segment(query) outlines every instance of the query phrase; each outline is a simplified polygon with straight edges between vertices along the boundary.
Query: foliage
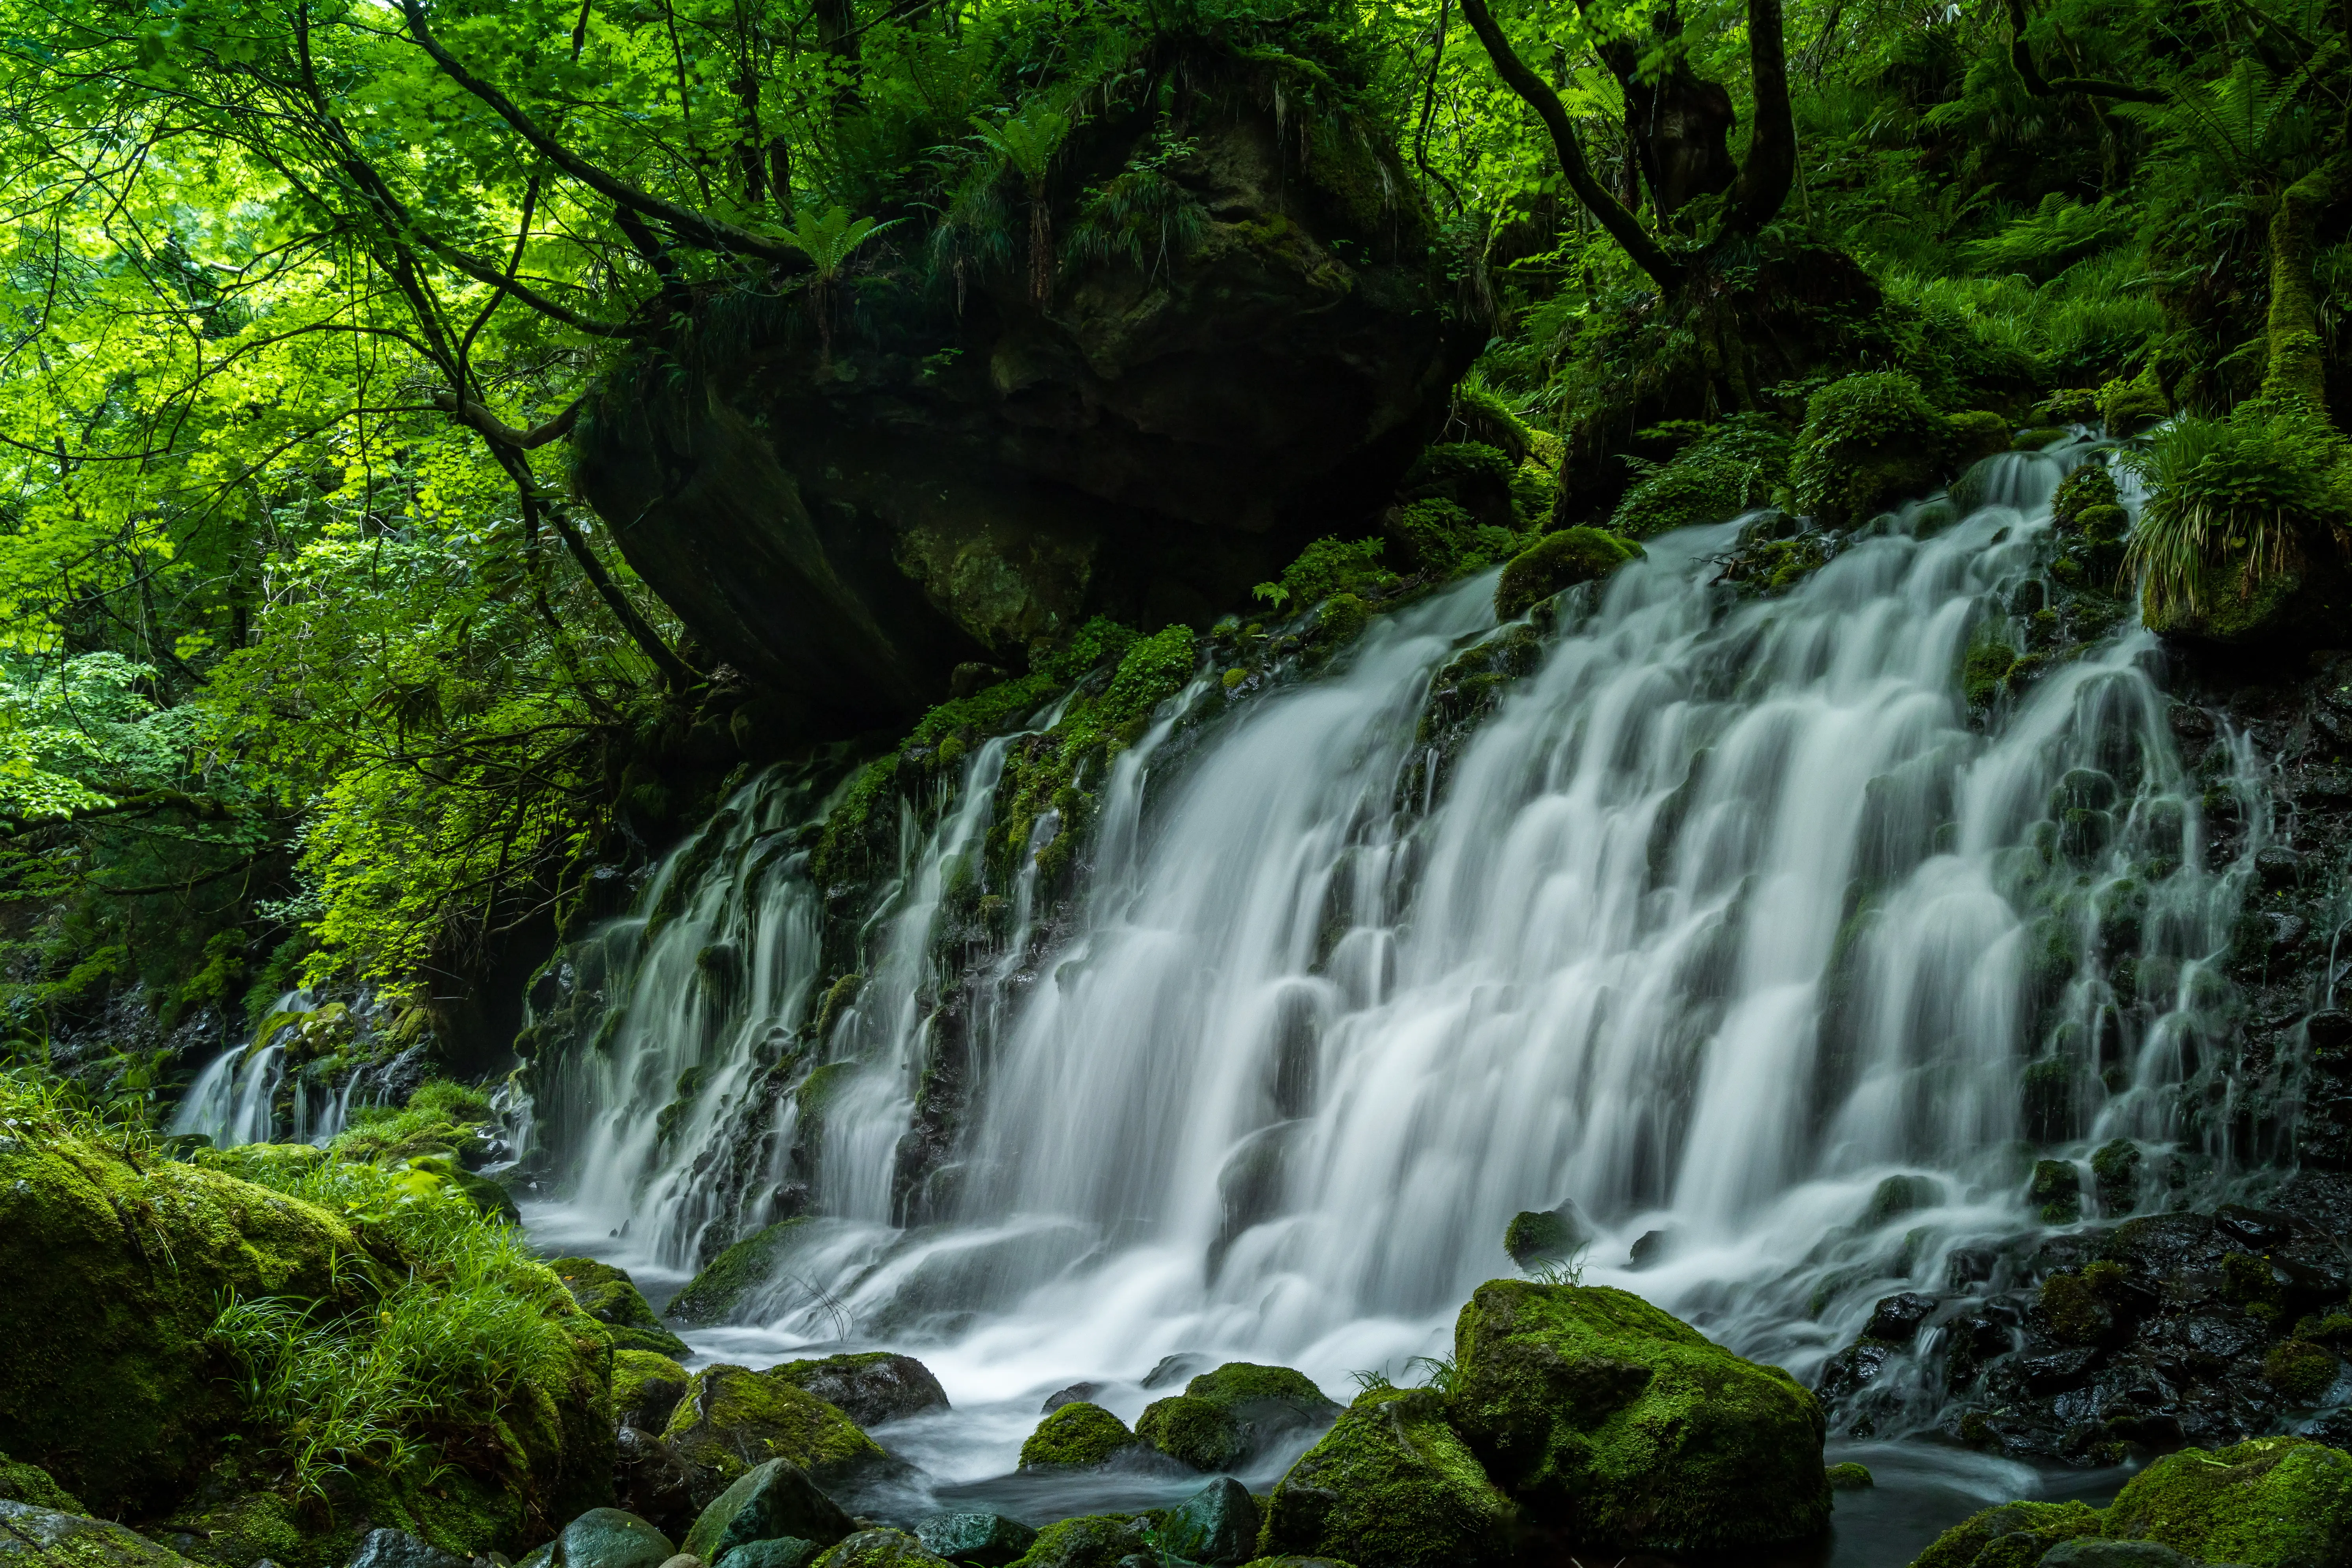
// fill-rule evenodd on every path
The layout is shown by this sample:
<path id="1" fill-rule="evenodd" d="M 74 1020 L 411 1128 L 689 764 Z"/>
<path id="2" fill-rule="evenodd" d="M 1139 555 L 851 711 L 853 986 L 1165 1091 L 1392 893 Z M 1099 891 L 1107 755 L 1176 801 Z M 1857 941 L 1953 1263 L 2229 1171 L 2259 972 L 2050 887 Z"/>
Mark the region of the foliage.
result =
<path id="1" fill-rule="evenodd" d="M 2352 471 L 2347 470 L 2343 439 L 2301 409 L 2250 404 L 2225 421 L 2184 416 L 2165 427 L 2143 448 L 2126 453 L 2120 460 L 2141 476 L 2150 493 L 2127 542 L 2127 562 L 2140 575 L 2146 603 L 2152 618 L 2199 611 L 2225 585 L 2248 597 L 2259 579 L 2288 573 L 2326 534 L 2352 525 Z"/>
<path id="2" fill-rule="evenodd" d="M 1345 540 L 1327 535 L 1309 543 L 1283 573 L 1278 582 L 1260 584 L 1252 590 L 1255 597 L 1279 609 L 1289 605 L 1310 606 L 1339 592 L 1356 593 L 1391 584 L 1396 579 L 1378 564 L 1384 547 L 1380 539 Z"/>

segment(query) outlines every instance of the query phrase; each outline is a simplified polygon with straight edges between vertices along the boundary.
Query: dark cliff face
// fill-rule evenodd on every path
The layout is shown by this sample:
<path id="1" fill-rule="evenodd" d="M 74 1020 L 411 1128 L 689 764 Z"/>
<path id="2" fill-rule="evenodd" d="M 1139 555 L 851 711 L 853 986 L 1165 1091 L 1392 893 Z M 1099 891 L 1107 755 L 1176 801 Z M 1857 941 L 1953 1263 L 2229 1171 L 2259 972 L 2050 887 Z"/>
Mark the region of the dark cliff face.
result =
<path id="1" fill-rule="evenodd" d="M 1430 220 L 1388 150 L 1344 119 L 1283 113 L 1281 93 L 1241 73 L 1191 100 L 1165 172 L 1187 195 L 1192 242 L 1075 263 L 1067 255 L 1039 303 L 1025 198 L 1012 180 L 1003 262 L 926 272 L 922 224 L 908 223 L 857 254 L 866 276 L 775 300 L 706 298 L 671 351 L 617 380 L 580 442 L 575 478 L 635 569 L 711 651 L 800 708 L 795 719 L 817 733 L 900 719 L 945 696 L 951 668 L 971 659 L 1019 670 L 1027 647 L 1101 612 L 1149 628 L 1230 608 L 1319 533 L 1369 529 L 1371 517 L 1444 415 L 1447 391 L 1489 332 L 1476 279 L 1451 279 Z M 1140 119 L 1083 128 L 1066 147 L 1048 195 L 1055 237 L 1072 234 L 1085 200 L 1168 124 Z"/>

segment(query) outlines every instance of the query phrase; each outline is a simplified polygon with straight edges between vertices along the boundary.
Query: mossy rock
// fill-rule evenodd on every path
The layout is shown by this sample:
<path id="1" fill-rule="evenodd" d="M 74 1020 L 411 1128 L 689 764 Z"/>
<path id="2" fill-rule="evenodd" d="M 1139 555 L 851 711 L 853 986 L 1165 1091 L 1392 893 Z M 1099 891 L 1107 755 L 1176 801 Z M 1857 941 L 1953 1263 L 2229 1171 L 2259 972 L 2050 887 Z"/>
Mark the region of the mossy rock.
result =
<path id="1" fill-rule="evenodd" d="M 1549 533 L 1506 563 L 1496 591 L 1495 606 L 1498 620 L 1509 621 L 1522 616 L 1538 603 L 1575 585 L 1604 578 L 1621 565 L 1643 554 L 1640 546 L 1597 528 L 1579 527 Z"/>
<path id="2" fill-rule="evenodd" d="M 1813 1395 L 1781 1369 L 1748 1363 L 1630 1292 L 1607 1288 L 1494 1281 L 1480 1287 L 1457 1318 L 1453 1423 L 1515 1498 L 1568 1541 L 1610 1549 L 1718 1550 L 1779 1543 L 1811 1537 L 1827 1526 L 1831 1502 L 1822 1458 L 1823 1418 Z"/>
<path id="3" fill-rule="evenodd" d="M 1947 426 L 1912 377 L 1896 372 L 1869 372 L 1845 377 L 1813 393 L 1808 400 L 1807 417 L 1790 470 L 1797 510 L 1829 528 L 1847 529 L 1928 488 L 1944 466 Z"/>
<path id="4" fill-rule="evenodd" d="M 206 1167 L 151 1160 L 133 1167 L 116 1148 L 76 1138 L 0 1133 L 0 1334 L 10 1349 L 0 1363 L 0 1450 L 43 1468 L 68 1491 L 104 1513 L 159 1510 L 185 1490 L 217 1436 L 243 1420 L 231 1367 L 205 1338 L 225 1296 L 329 1300 L 359 1281 L 338 1279 L 337 1261 L 368 1257 L 348 1224 L 322 1209 Z"/>
<path id="5" fill-rule="evenodd" d="M 1118 1568 L 1125 1559 L 1139 1555 L 1147 1562 L 1157 1562 L 1151 1541 L 1160 1515 L 1115 1513 L 1066 1519 L 1044 1527 L 1026 1552 L 1013 1568 Z"/>
<path id="6" fill-rule="evenodd" d="M 1826 1478 L 1833 1490 L 1856 1490 L 1874 1488 L 1874 1478 L 1866 1467 L 1855 1462 L 1847 1462 L 1829 1467 L 1826 1473 Z"/>
<path id="7" fill-rule="evenodd" d="M 1544 1211 L 1521 1211 L 1507 1226 L 1503 1239 L 1504 1248 L 1514 1263 L 1524 1268 L 1537 1264 L 1565 1260 L 1590 1241 L 1590 1236 L 1570 1212 L 1559 1209 Z"/>
<path id="8" fill-rule="evenodd" d="M 2337 1568 L 2352 1560 L 2352 1454 L 2293 1436 L 2257 1438 L 2213 1452 L 2191 1447 L 2156 1461 L 2126 1485 L 2107 1511 L 2104 1533 L 2111 1539 L 2153 1541 L 2194 1557 L 2252 1568 Z"/>
<path id="9" fill-rule="evenodd" d="M 753 1295 L 772 1286 L 807 1218 L 803 1216 L 780 1221 L 728 1247 L 707 1266 L 668 1303 L 667 1313 L 670 1321 L 697 1328 L 732 1322 Z"/>
<path id="10" fill-rule="evenodd" d="M 69 1514 L 82 1514 L 87 1511 L 81 1502 L 57 1484 L 46 1470 L 35 1466 L 16 1461 L 0 1453 L 0 1500 Z"/>
<path id="11" fill-rule="evenodd" d="M 1645 539 L 1682 527 L 1718 523 L 1769 502 L 1788 479 L 1793 443 L 1787 430 L 1774 420 L 1756 415 L 1740 415 L 1702 430 L 1659 468 L 1633 485 L 1610 518 L 1610 530 L 1628 539 Z M 1671 425 L 1642 433 L 1654 438 L 1668 434 Z"/>
<path id="12" fill-rule="evenodd" d="M 2111 471 L 2103 464 L 2089 463 L 2074 470 L 2063 479 L 2054 491 L 2051 504 L 2053 523 L 2062 529 L 2078 526 L 2083 513 L 2093 508 L 2119 506 L 2119 491 Z"/>
<path id="13" fill-rule="evenodd" d="M 816 1561 L 815 1568 L 953 1568 L 952 1563 L 929 1551 L 918 1537 L 900 1531 L 887 1529 L 864 1530 L 845 1539 Z"/>
<path id="14" fill-rule="evenodd" d="M 187 1568 L 186 1560 L 118 1524 L 20 1502 L 0 1500 L 0 1568 Z"/>
<path id="15" fill-rule="evenodd" d="M 1024 1442 L 1020 1454 L 1019 1468 L 1089 1468 L 1103 1464 L 1139 1440 L 1117 1415 L 1103 1407 L 1085 1401 L 1073 1401 L 1050 1412 Z"/>
<path id="16" fill-rule="evenodd" d="M 822 1551 L 851 1534 L 855 1522 L 818 1486 L 807 1471 L 785 1459 L 773 1459 L 754 1467 L 732 1481 L 699 1512 L 678 1550 L 713 1565 L 736 1549 L 759 1541 L 788 1537 L 812 1542 Z"/>
<path id="17" fill-rule="evenodd" d="M 1334 1558 L 1392 1568 L 1451 1568 L 1506 1561 L 1517 1511 L 1469 1448 L 1446 1423 L 1444 1400 L 1432 1389 L 1368 1389 L 1339 1418 L 1332 1429 L 1291 1468 L 1267 1500 L 1257 1549 L 1261 1558 L 1286 1554 Z"/>
<path id="18" fill-rule="evenodd" d="M 840 1410 L 783 1379 L 739 1366 L 719 1365 L 696 1372 L 661 1436 L 681 1459 L 705 1475 L 730 1484 L 766 1460 L 782 1458 L 807 1472 L 820 1482 L 858 1475 L 888 1457 Z"/>
<path id="19" fill-rule="evenodd" d="M 616 1418 L 621 1424 L 654 1433 L 663 1430 L 687 1390 L 691 1377 L 678 1362 L 658 1352 L 634 1349 L 617 1349 L 614 1358 L 613 1392 Z"/>
<path id="20" fill-rule="evenodd" d="M 2123 437 L 2137 435 L 2168 416 L 2172 406 L 2151 371 L 2134 380 L 2111 379 L 2098 391 L 2099 413 L 2110 436 Z"/>
<path id="21" fill-rule="evenodd" d="M 2010 423 L 2000 415 L 1987 410 L 1967 411 L 1947 416 L 1944 422 L 1946 458 L 1949 470 L 1957 472 L 1983 458 L 2011 449 L 2012 438 Z"/>
<path id="22" fill-rule="evenodd" d="M 2054 1502 L 2025 1501 L 1984 1510 L 1944 1532 L 1915 1562 L 1912 1568 L 2032 1568 L 2049 1547 L 2071 1540 L 2099 1537 L 2102 1524 L 2100 1511 L 2080 1501 Z"/>
<path id="23" fill-rule="evenodd" d="M 180 1511 L 150 1533 L 191 1561 L 224 1568 L 246 1568 L 265 1559 L 289 1568 L 309 1568 L 348 1561 L 362 1535 L 354 1523 L 322 1532 L 305 1529 L 293 1505 L 276 1492 L 262 1489 Z"/>
<path id="24" fill-rule="evenodd" d="M 1179 1462 L 1202 1472 L 1226 1471 L 1240 1463 L 1246 1443 L 1238 1422 L 1223 1406 L 1185 1394 L 1158 1400 L 1148 1406 L 1136 1422 L 1135 1438 Z"/>
<path id="25" fill-rule="evenodd" d="M 795 1361 L 772 1368 L 769 1375 L 792 1384 L 838 1407 L 862 1428 L 950 1407 L 945 1391 L 927 1367 L 914 1358 L 884 1351 Z"/>

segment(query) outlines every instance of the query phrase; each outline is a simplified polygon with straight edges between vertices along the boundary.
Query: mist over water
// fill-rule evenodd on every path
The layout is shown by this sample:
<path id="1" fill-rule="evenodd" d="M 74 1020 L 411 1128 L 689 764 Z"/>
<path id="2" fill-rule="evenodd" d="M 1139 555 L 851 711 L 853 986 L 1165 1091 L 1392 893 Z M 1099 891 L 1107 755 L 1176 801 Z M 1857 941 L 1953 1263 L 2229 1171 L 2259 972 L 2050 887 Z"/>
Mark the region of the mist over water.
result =
<path id="1" fill-rule="evenodd" d="M 1410 1359 L 1448 1350 L 1454 1313 L 1479 1281 L 1512 1271 L 1500 1238 L 1513 1213 L 1570 1205 L 1591 1236 L 1582 1279 L 1633 1289 L 1736 1350 L 1810 1377 L 1892 1291 L 1946 1289 L 1955 1247 L 2030 1229 L 2031 1141 L 2133 1139 L 2227 1161 L 2226 1116 L 2205 1115 L 2228 991 L 2216 971 L 2247 864 L 2208 863 L 2202 796 L 2172 742 L 2153 637 L 2135 628 L 2086 648 L 2046 647 L 2048 500 L 2066 463 L 2016 454 L 1980 470 L 1973 512 L 1934 502 L 1882 525 L 1780 598 L 1743 599 L 1714 580 L 1739 523 L 1669 535 L 1603 585 L 1564 599 L 1538 663 L 1457 746 L 1423 720 L 1433 677 L 1496 627 L 1489 575 L 1381 617 L 1332 673 L 1237 698 L 1197 681 L 1111 769 L 1074 892 L 1046 924 L 1032 882 L 978 887 L 1005 740 L 977 748 L 929 820 L 904 815 L 898 872 L 866 917 L 862 990 L 816 1042 L 822 905 L 801 829 L 824 808 L 812 784 L 778 773 L 753 784 L 664 868 L 634 914 L 572 952 L 576 985 L 610 1007 L 593 1042 L 549 1057 L 534 1113 L 563 1198 L 525 1207 L 544 1244 L 614 1258 L 658 1286 L 795 1201 L 814 1214 L 751 1327 L 694 1334 L 698 1351 L 760 1365 L 808 1345 L 887 1343 L 932 1365 L 959 1407 L 895 1441 L 946 1484 L 1005 1472 L 1044 1393 L 1085 1378 L 1129 1419 L 1155 1394 L 1138 1381 L 1171 1354 L 1294 1364 L 1343 1397 L 1357 1369 L 1416 1382 Z M 894 1225 L 894 1177 L 936 1030 L 953 1024 L 969 1046 L 971 1097 L 952 1159 L 922 1193 L 926 1224 Z M 1971 722 L 1960 675 L 1972 649 L 1997 641 L 2045 651 L 2037 679 Z M 942 952 L 945 911 L 982 891 L 1007 899 L 1013 938 L 1000 950 Z M 1881 1437 L 1930 1425 L 1941 1397 L 1923 1382 L 1880 1420 Z M 2232 787 L 2258 823 L 2254 758 L 2242 746 Z"/>

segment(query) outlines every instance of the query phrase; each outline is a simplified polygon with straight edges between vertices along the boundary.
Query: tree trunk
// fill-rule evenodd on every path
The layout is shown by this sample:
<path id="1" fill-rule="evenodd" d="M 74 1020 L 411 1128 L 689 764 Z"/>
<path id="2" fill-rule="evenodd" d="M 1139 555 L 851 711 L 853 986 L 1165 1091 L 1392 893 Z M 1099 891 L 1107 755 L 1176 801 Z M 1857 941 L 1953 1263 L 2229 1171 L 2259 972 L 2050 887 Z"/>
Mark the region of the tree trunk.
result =
<path id="1" fill-rule="evenodd" d="M 2269 301 L 2266 324 L 2267 361 L 2262 393 L 2267 398 L 2300 402 L 2320 415 L 2326 413 L 2325 340 L 2321 337 L 2317 290 L 2313 273 L 2318 220 L 2325 210 L 2352 188 L 2352 151 L 2339 150 L 2322 164 L 2287 187 L 2279 196 L 2269 227 Z"/>

